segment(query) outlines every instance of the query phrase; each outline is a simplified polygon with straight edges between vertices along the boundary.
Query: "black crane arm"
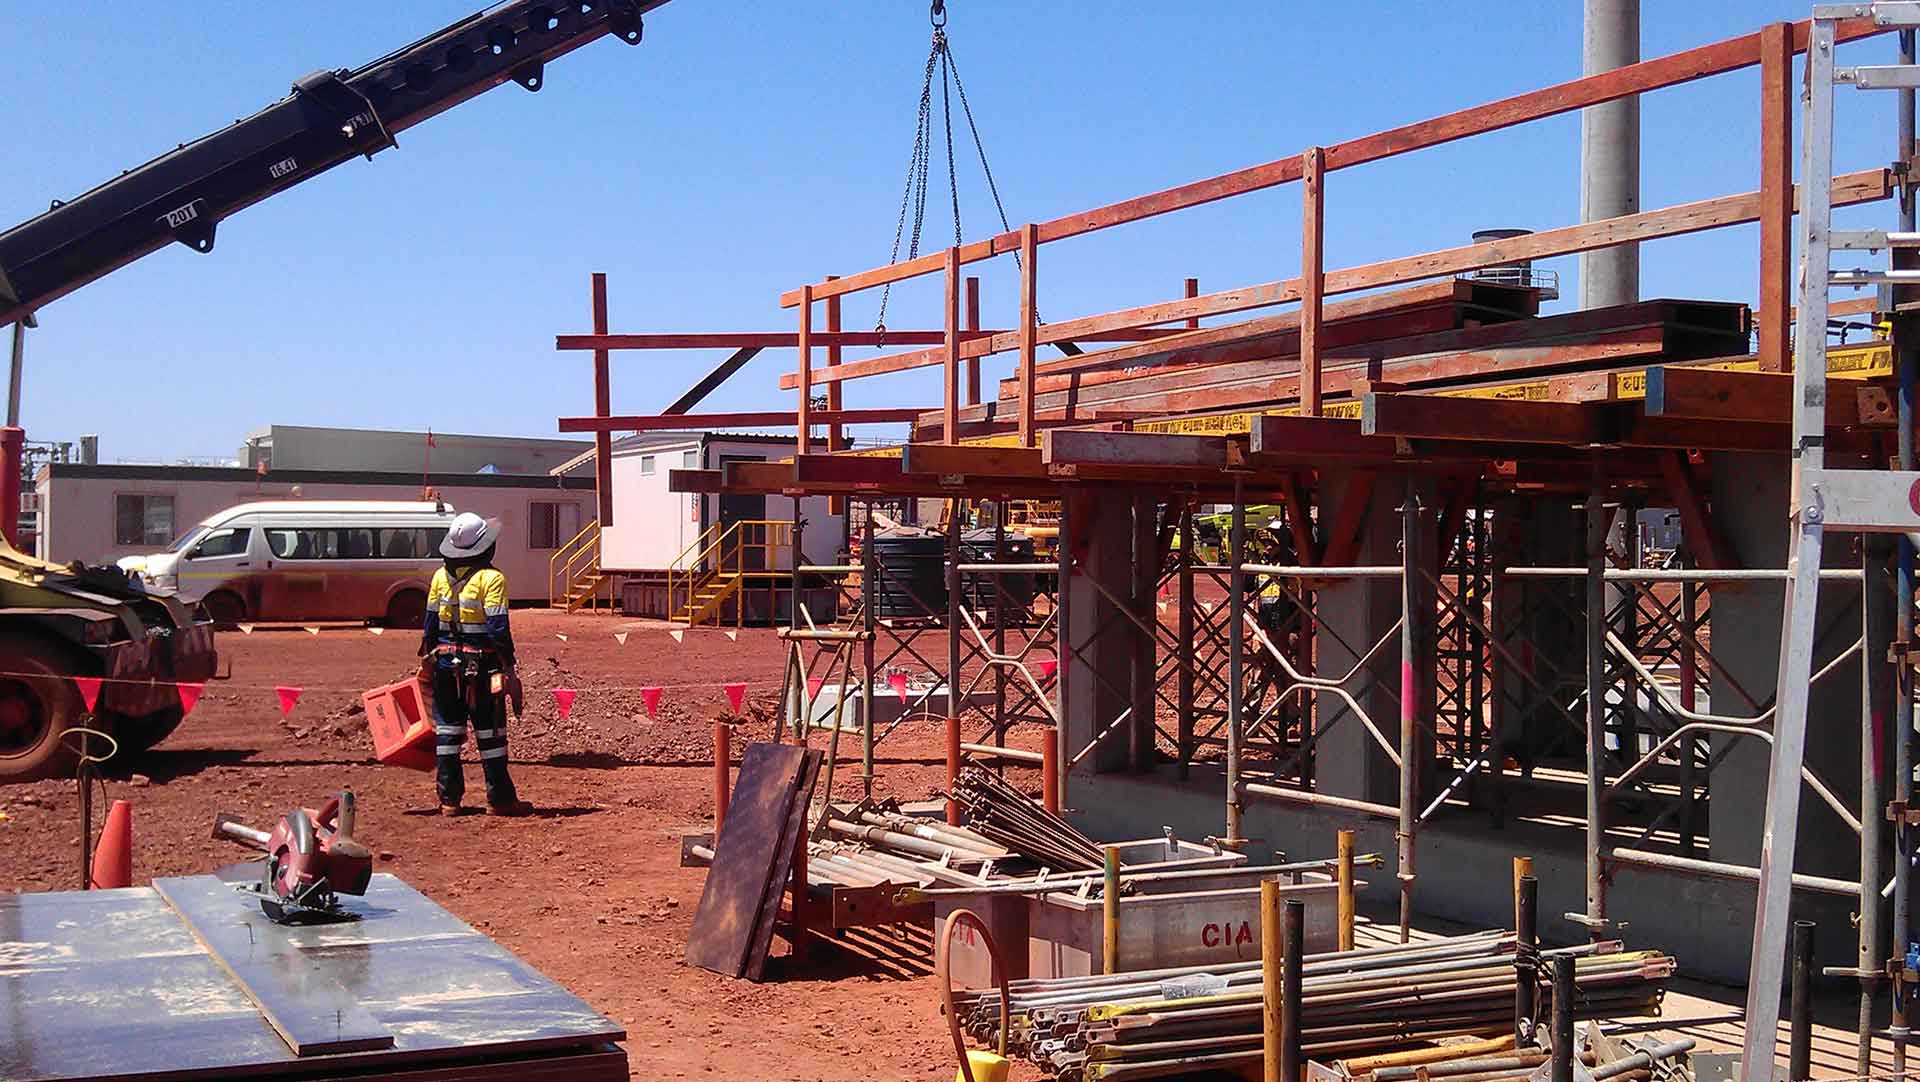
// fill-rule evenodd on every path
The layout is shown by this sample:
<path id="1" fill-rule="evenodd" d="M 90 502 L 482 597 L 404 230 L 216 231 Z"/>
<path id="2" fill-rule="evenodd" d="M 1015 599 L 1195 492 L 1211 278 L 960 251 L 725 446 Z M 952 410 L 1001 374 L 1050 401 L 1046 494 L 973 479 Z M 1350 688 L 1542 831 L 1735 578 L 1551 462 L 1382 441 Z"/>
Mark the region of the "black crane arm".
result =
<path id="1" fill-rule="evenodd" d="M 643 16 L 667 0 L 507 0 L 355 70 L 318 71 L 295 82 L 289 96 L 242 120 L 135 168 L 0 234 L 0 328 L 66 294 L 176 240 L 202 253 L 212 251 L 217 224 L 229 215 L 360 154 L 369 157 L 394 145 L 397 133 L 509 80 L 535 92 L 545 83 L 544 64 L 609 33 L 632 45 L 641 42 Z"/>

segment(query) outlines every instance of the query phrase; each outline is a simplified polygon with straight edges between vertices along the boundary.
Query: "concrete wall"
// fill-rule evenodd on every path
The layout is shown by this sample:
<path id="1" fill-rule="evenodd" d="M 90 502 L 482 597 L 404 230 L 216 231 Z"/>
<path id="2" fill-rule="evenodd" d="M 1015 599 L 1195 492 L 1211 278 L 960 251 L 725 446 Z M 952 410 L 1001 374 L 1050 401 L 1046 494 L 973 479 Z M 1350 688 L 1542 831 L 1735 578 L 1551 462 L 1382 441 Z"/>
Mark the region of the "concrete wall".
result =
<path id="1" fill-rule="evenodd" d="M 123 556 L 155 552 L 155 546 L 117 544 L 115 540 L 115 497 L 124 494 L 152 494 L 172 497 L 176 536 L 210 515 L 243 502 L 290 499 L 419 500 L 419 482 L 353 483 L 254 479 L 250 470 L 227 470 L 53 466 L 43 470 L 36 484 L 42 508 L 38 555 L 48 560 L 109 564 Z M 514 600 L 547 601 L 550 550 L 529 547 L 529 504 L 540 501 L 576 504 L 581 523 L 592 520 L 592 491 L 578 488 L 559 490 L 551 478 L 527 478 L 521 485 L 461 484 L 455 477 L 435 487 L 452 508 L 502 520 L 502 533 L 495 562 L 508 577 Z"/>
<path id="2" fill-rule="evenodd" d="M 1534 857 L 1542 939 L 1555 945 L 1587 941 L 1586 930 L 1563 917 L 1584 910 L 1584 854 L 1578 829 L 1552 830 L 1518 822 L 1502 830 L 1489 829 L 1483 816 L 1444 813 L 1423 827 L 1417 838 L 1415 912 L 1482 928 L 1512 927 L 1511 862 L 1516 854 Z M 1754 884 L 1618 865 L 1608 897 L 1609 915 L 1626 926 L 1617 933 L 1629 947 L 1661 948 L 1678 959 L 1681 975 L 1739 985 L 1746 982 L 1751 946 Z M 1190 782 L 1181 785 L 1166 765 L 1151 775 L 1074 771 L 1064 798 L 1070 820 L 1093 837 L 1124 838 L 1151 836 L 1171 825 L 1180 837 L 1195 840 L 1224 833 L 1223 778 L 1215 766 L 1194 766 Z M 1341 811 L 1306 808 L 1253 799 L 1244 813 L 1250 859 L 1262 860 L 1276 849 L 1292 860 L 1333 857 L 1338 829 L 1356 829 L 1357 852 L 1382 854 L 1387 864 L 1362 871 L 1365 904 L 1386 907 L 1397 904 L 1394 821 Z M 1854 965 L 1848 899 L 1802 892 L 1794 896 L 1796 915 L 1816 920 L 1822 930 L 1817 942 L 1821 965 Z"/>
<path id="3" fill-rule="evenodd" d="M 708 524 L 720 521 L 720 497 L 669 492 L 670 470 L 689 468 L 717 469 L 724 458 L 767 460 L 791 457 L 791 446 L 760 441 L 707 437 L 691 436 L 686 439 L 645 443 L 614 450 L 612 461 L 615 525 L 601 529 L 602 567 L 612 571 L 662 571 L 699 538 Z M 816 564 L 837 563 L 843 530 L 843 517 L 831 514 L 829 498 L 819 496 L 802 499 L 804 561 Z M 792 515 L 791 499 L 770 495 L 765 501 L 767 519 L 785 521 Z M 792 563 L 785 550 L 778 553 L 773 566 L 784 568 Z"/>
<path id="4" fill-rule="evenodd" d="M 248 447 L 242 449 L 241 462 L 250 467 L 258 464 L 248 453 L 261 435 L 271 442 L 265 450 L 272 469 L 361 470 L 421 471 L 430 462 L 433 473 L 475 473 L 490 465 L 499 473 L 511 475 L 541 475 L 591 448 L 590 441 L 578 439 L 536 438 L 435 433 L 430 454 L 423 433 L 306 426 L 274 425 L 248 435 Z"/>

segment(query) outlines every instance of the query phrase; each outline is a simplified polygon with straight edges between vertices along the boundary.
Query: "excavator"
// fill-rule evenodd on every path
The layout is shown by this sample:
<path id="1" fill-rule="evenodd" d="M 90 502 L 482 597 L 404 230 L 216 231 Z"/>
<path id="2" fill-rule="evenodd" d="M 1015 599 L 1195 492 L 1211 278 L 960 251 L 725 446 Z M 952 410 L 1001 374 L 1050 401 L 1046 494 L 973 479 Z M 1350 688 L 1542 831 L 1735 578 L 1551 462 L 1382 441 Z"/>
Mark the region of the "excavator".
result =
<path id="1" fill-rule="evenodd" d="M 231 215 L 345 162 L 396 148 L 398 133 L 509 81 L 536 92 L 544 85 L 546 64 L 605 36 L 636 46 L 643 40 L 643 17 L 667 0 L 510 0 L 472 15 L 359 68 L 316 72 L 295 81 L 288 95 L 258 112 L 141 165 L 0 233 L 0 327 L 33 324 L 37 310 L 125 265 L 176 242 L 202 254 L 213 251 L 217 226 Z M 185 715 L 174 682 L 202 682 L 214 676 L 218 663 L 211 621 L 166 592 L 149 590 L 117 569 L 45 562 L 13 549 L 20 505 L 22 429 L 0 427 L 0 782 L 70 773 L 82 753 L 69 732 L 90 715 L 83 728 L 106 734 L 107 749 L 94 742 L 87 755 L 128 755 L 146 750 L 173 732 Z"/>

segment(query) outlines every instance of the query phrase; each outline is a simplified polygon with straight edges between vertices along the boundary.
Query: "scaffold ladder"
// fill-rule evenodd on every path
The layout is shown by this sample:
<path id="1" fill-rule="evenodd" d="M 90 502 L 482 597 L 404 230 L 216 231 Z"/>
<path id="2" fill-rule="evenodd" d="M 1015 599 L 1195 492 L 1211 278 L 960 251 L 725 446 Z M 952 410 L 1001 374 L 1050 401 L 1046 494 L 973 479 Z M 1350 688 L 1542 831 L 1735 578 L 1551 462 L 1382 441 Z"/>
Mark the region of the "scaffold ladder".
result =
<path id="1" fill-rule="evenodd" d="M 1900 269 L 1831 269 L 1832 252 L 1920 248 L 1920 233 L 1832 229 L 1834 88 L 1838 85 L 1867 90 L 1920 88 L 1920 67 L 1910 64 L 1837 68 L 1835 60 L 1836 25 L 1840 20 L 1869 19 L 1879 27 L 1920 28 L 1920 1 L 1815 5 L 1811 21 L 1805 90 L 1799 223 L 1802 243 L 1795 332 L 1788 568 L 1778 679 L 1775 732 L 1769 774 L 1741 1070 L 1742 1082 L 1772 1082 L 1790 913 L 1793 869 L 1814 651 L 1823 532 L 1920 532 L 1920 471 L 1868 469 L 1829 470 L 1825 464 L 1827 336 L 1831 287 L 1920 285 L 1920 271 Z"/>

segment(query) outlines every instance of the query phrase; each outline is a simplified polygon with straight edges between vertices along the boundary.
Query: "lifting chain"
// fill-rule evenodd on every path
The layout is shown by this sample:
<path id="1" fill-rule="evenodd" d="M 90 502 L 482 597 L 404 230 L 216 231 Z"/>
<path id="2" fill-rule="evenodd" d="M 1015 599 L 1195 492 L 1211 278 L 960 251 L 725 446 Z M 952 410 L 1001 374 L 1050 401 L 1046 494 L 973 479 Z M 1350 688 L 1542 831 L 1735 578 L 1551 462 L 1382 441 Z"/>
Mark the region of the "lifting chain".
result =
<path id="1" fill-rule="evenodd" d="M 952 95 L 957 96 L 1004 233 L 1011 229 L 945 30 L 948 16 L 944 0 L 932 0 L 930 9 L 931 45 L 924 69 L 915 136 L 889 261 L 899 263 L 902 237 L 909 237 L 906 260 L 919 257 L 925 217 L 932 146 L 933 85 L 936 69 L 940 72 L 941 107 L 955 247 L 963 240 L 962 220 L 957 187 L 957 167 L 953 147 Z M 885 346 L 885 320 L 892 283 L 884 287 L 875 329 L 881 335 L 877 346 Z M 913 230 L 906 233 L 910 207 Z"/>

